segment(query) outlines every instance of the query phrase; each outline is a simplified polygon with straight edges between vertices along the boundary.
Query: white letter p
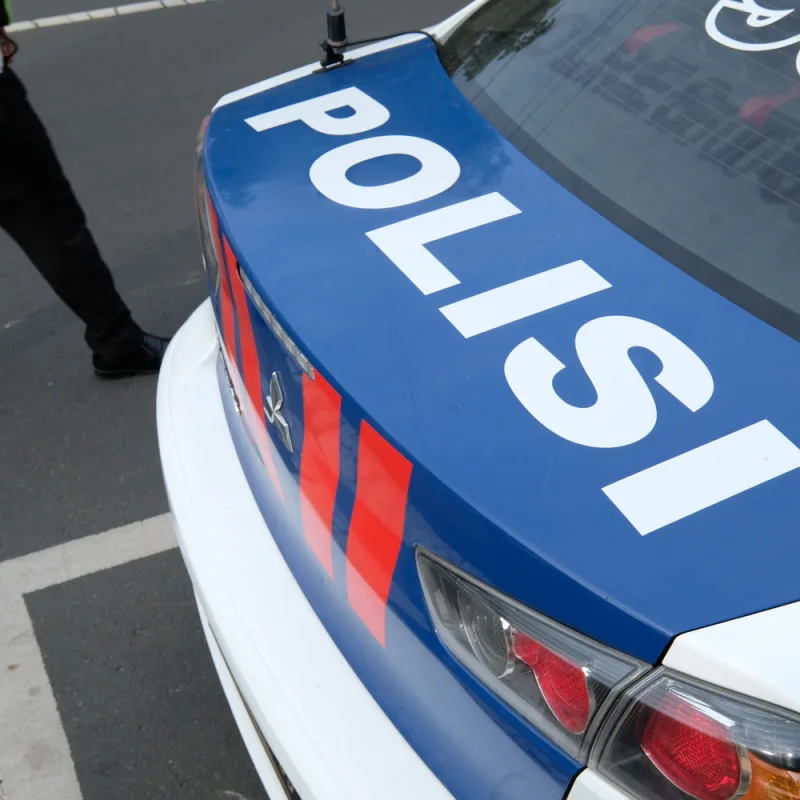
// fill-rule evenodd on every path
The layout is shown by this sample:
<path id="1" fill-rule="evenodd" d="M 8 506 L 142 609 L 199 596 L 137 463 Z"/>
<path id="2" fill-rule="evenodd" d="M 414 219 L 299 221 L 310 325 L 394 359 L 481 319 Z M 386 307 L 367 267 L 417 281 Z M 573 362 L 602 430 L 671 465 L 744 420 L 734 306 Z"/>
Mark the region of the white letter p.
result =
<path id="1" fill-rule="evenodd" d="M 363 133 L 383 125 L 390 117 L 389 111 L 381 104 L 356 87 L 350 87 L 257 115 L 244 120 L 255 130 L 260 132 L 297 121 L 302 121 L 311 128 L 323 134 L 341 136 Z M 332 116 L 329 111 L 350 107 L 355 112 L 345 117 Z"/>

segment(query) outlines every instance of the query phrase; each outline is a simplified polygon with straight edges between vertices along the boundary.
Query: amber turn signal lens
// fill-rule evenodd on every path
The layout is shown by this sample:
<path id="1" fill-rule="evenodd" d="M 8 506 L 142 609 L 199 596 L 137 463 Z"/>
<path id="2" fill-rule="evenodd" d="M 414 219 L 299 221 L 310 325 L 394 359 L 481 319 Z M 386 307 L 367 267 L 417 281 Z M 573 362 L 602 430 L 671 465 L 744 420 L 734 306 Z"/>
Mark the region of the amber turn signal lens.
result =
<path id="1" fill-rule="evenodd" d="M 741 800 L 797 800 L 800 796 L 800 774 L 772 766 L 750 753 L 750 760 L 752 772 L 749 789 Z"/>

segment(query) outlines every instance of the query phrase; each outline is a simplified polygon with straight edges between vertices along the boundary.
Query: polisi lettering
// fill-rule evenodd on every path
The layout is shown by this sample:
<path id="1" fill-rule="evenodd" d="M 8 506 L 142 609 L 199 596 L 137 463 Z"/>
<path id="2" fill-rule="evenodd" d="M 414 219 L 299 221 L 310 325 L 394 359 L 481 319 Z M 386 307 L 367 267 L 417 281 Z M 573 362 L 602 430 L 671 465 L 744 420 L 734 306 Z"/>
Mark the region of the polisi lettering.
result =
<path id="1" fill-rule="evenodd" d="M 656 424 L 657 414 L 656 404 L 647 385 L 629 358 L 628 351 L 634 346 L 648 349 L 660 358 L 663 368 L 656 380 L 687 408 L 695 412 L 708 402 L 713 392 L 713 379 L 708 369 L 696 354 L 670 333 L 657 325 L 637 318 L 622 316 L 607 316 L 593 319 L 578 330 L 575 343 L 579 359 L 599 396 L 593 405 L 585 408 L 572 406 L 561 399 L 553 388 L 553 378 L 566 367 L 534 338 L 525 340 L 513 349 L 505 364 L 506 379 L 517 397 L 531 414 L 557 435 L 581 445 L 602 448 L 614 448 L 631 444 L 647 436 Z"/>
<path id="2" fill-rule="evenodd" d="M 448 206 L 371 231 L 366 234 L 423 294 L 427 295 L 459 284 L 459 279 L 443 264 L 426 249 L 426 245 L 439 240 L 522 212 L 498 193 L 493 193 Z"/>
<path id="3" fill-rule="evenodd" d="M 256 131 L 260 132 L 294 122 L 301 121 L 317 132 L 327 135 L 351 135 L 363 133 L 383 125 L 390 117 L 389 110 L 354 86 L 287 106 L 246 119 L 246 123 Z M 328 112 L 349 107 L 353 113 L 345 117 L 334 117 Z"/>
<path id="4" fill-rule="evenodd" d="M 536 421 L 567 442 L 594 448 L 619 448 L 643 440 L 657 424 L 658 410 L 653 394 L 627 353 L 634 347 L 643 348 L 658 356 L 663 367 L 655 380 L 691 413 L 708 405 L 715 387 L 712 375 L 700 357 L 670 332 L 652 322 L 629 316 L 602 316 L 589 321 L 576 332 L 575 349 L 582 366 L 598 397 L 590 407 L 576 407 L 560 398 L 552 382 L 566 366 L 534 337 L 527 338 L 512 349 L 505 362 L 505 377 L 512 392 Z M 645 535 L 799 467 L 800 450 L 764 419 L 647 468 L 600 488 L 640 534 Z M 458 160 L 441 145 L 414 135 L 371 135 L 333 147 L 310 165 L 309 178 L 320 193 L 337 204 L 362 209 L 386 209 L 410 205 L 439 195 L 458 182 L 461 170 Z M 524 213 L 496 191 L 365 232 L 366 237 L 426 296 L 460 284 L 457 265 L 445 265 L 425 247 L 433 242 Z M 440 312 L 466 339 L 614 287 L 584 261 L 574 261 L 439 307 Z M 326 136 L 365 134 L 378 129 L 390 119 L 390 110 L 354 86 L 249 118 L 245 122 L 258 132 L 284 125 L 302 123 Z M 384 185 L 360 186 L 347 179 L 348 170 L 364 161 L 391 154 L 410 155 L 421 164 L 414 175 Z M 708 475 L 707 465 L 724 458 L 725 469 Z M 354 112 L 348 117 L 333 116 L 330 112 L 348 107 Z M 683 464 L 696 474 L 692 483 L 684 480 Z M 771 462 L 770 471 L 762 469 L 765 459 Z M 667 508 L 662 514 L 647 509 Z"/>
<path id="5" fill-rule="evenodd" d="M 455 158 L 441 146 L 419 136 L 376 136 L 342 145 L 320 156 L 311 166 L 309 176 L 315 187 L 330 200 L 345 206 L 364 209 L 381 209 L 397 207 L 418 202 L 436 196 L 452 186 L 457 181 L 460 174 L 460 166 Z M 375 186 L 362 186 L 352 183 L 347 177 L 347 171 L 356 165 L 374 158 L 396 154 L 408 155 L 418 160 L 421 166 L 417 172 L 409 177 L 387 184 Z"/>

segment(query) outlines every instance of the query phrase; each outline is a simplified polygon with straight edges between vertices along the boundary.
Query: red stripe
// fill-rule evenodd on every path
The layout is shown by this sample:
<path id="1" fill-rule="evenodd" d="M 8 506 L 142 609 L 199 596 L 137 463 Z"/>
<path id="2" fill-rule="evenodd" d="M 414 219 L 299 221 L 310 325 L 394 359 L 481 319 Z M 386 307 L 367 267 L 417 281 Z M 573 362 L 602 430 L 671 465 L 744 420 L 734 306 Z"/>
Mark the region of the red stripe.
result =
<path id="1" fill-rule="evenodd" d="M 260 409 L 263 404 L 260 379 L 260 369 L 255 342 L 247 305 L 245 291 L 237 270 L 236 261 L 227 238 L 223 237 L 223 247 L 234 299 L 234 304 L 239 325 L 239 334 L 242 371 L 247 393 L 255 409 Z"/>
<path id="2" fill-rule="evenodd" d="M 365 421 L 361 424 L 359 444 L 356 497 L 350 525 L 347 547 L 347 586 L 349 603 L 381 645 L 385 646 L 385 629 L 386 609 L 394 571 L 402 543 L 408 492 L 412 469 L 412 464 Z"/>
<path id="3" fill-rule="evenodd" d="M 223 276 L 220 282 L 220 307 L 223 342 L 230 358 L 235 361 L 235 332 L 232 301 L 230 291 L 230 285 L 227 277 L 227 271 L 224 265 L 220 240 L 217 215 L 209 197 L 207 199 L 216 254 Z"/>
<path id="4" fill-rule="evenodd" d="M 244 287 L 237 270 L 235 257 L 227 239 L 223 235 L 222 240 L 226 272 L 232 287 L 235 311 L 238 323 L 242 372 L 246 395 L 242 403 L 246 418 L 269 477 L 282 499 L 283 493 L 276 468 L 271 442 L 266 429 L 261 384 L 260 367 Z"/>
<path id="5" fill-rule="evenodd" d="M 244 410 L 245 391 L 239 370 L 236 348 L 234 320 L 234 312 L 229 271 L 225 259 L 220 255 L 220 266 L 221 278 L 220 282 L 221 302 L 221 310 L 223 318 L 223 338 L 228 356 L 227 363 L 230 377 L 240 403 Z M 220 253 L 222 249 L 220 244 Z"/>
<path id="6" fill-rule="evenodd" d="M 314 553 L 329 575 L 333 579 L 333 553 L 332 526 L 335 502 L 340 473 L 340 423 L 341 397 L 325 379 L 317 372 L 314 380 L 303 374 L 304 437 L 300 468 L 301 514 L 305 538 Z"/>

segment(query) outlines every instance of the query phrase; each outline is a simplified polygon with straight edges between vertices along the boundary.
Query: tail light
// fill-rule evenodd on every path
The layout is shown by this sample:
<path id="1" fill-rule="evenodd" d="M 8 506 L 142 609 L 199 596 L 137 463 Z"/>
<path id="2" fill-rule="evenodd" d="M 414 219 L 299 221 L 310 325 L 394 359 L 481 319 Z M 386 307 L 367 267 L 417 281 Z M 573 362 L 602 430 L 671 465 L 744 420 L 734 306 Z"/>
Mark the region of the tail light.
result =
<path id="1" fill-rule="evenodd" d="M 660 708 L 650 713 L 640 738 L 642 749 L 652 763 L 671 783 L 699 800 L 727 800 L 736 795 L 741 785 L 742 765 L 737 745 L 722 723 L 708 716 L 685 699 L 673 694 L 667 694 Z"/>
<path id="2" fill-rule="evenodd" d="M 420 548 L 417 552 L 417 562 L 426 601 L 438 634 L 447 648 L 475 677 L 576 759 L 584 759 L 597 723 L 604 716 L 622 689 L 649 669 L 648 665 L 609 648 L 520 604 Z"/>
<path id="3" fill-rule="evenodd" d="M 204 268 L 211 286 L 212 292 L 216 293 L 219 287 L 220 274 L 219 267 L 219 256 L 214 241 L 211 219 L 210 202 L 206 186 L 204 148 L 204 136 L 210 117 L 206 117 L 203 121 L 198 136 L 198 141 L 195 153 L 195 201 L 201 241 L 201 251 Z"/>
<path id="4" fill-rule="evenodd" d="M 513 635 L 514 655 L 531 668 L 544 699 L 558 721 L 571 733 L 580 734 L 584 732 L 588 725 L 591 712 L 591 702 L 586 674 L 581 667 L 570 662 L 523 633 L 516 631 Z"/>
<path id="5" fill-rule="evenodd" d="M 660 668 L 630 690 L 601 730 L 592 755 L 592 763 L 600 772 L 636 797 L 658 797 L 667 800 L 737 800 L 796 800 L 800 795 L 800 717 L 787 711 L 705 685 Z"/>
<path id="6" fill-rule="evenodd" d="M 417 563 L 426 602 L 439 637 L 455 658 L 482 683 L 573 757 L 586 762 L 634 798 L 669 800 L 800 800 L 800 715 L 693 680 L 663 668 L 656 669 L 609 648 L 522 605 L 419 547 Z"/>

